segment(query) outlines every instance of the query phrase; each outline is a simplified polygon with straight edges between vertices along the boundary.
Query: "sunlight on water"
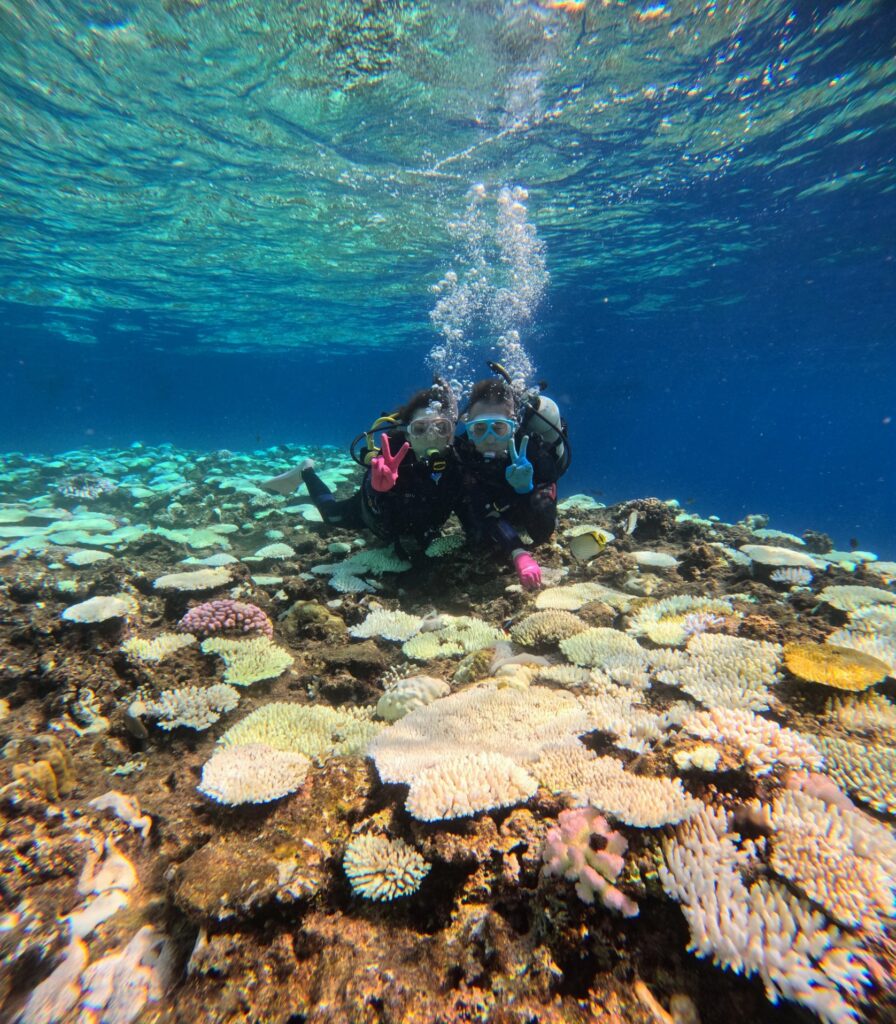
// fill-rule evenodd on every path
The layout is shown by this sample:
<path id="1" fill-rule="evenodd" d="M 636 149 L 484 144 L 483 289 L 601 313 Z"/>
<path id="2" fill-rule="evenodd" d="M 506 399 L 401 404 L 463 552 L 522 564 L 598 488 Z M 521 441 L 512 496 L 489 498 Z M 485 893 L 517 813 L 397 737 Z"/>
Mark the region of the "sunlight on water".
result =
<path id="1" fill-rule="evenodd" d="M 711 302 L 699 289 L 711 267 L 768 243 L 773 223 L 749 214 L 752 175 L 770 176 L 776 202 L 808 203 L 822 191 L 840 188 L 868 196 L 886 188 L 887 167 L 876 151 L 835 166 L 818 158 L 848 139 L 859 154 L 871 124 L 893 106 L 894 65 L 867 42 L 886 5 L 865 0 L 799 20 L 783 2 L 558 5 L 508 2 L 227 4 L 171 0 L 161 4 L 52 2 L 1 7 L 0 126 L 4 233 L 10 240 L 0 263 L 0 285 L 8 298 L 37 307 L 140 309 L 184 317 L 198 326 L 197 343 L 224 348 L 315 345 L 324 332 L 334 347 L 353 346 L 360 335 L 399 345 L 420 331 L 419 304 L 454 252 L 451 231 L 472 182 L 482 181 L 491 193 L 518 183 L 530 191 L 529 218 L 549 247 L 551 276 L 561 289 L 588 264 L 591 297 L 640 310 Z M 743 196 L 738 216 L 713 215 L 713 252 L 700 245 L 705 229 L 701 189 L 727 178 Z M 370 275 L 383 277 L 377 305 L 362 302 Z M 645 296 L 632 287 L 633 267 L 655 284 Z M 393 315 L 408 323 L 404 334 L 382 331 Z M 679 214 L 674 233 L 663 222 L 673 207 Z M 63 313 L 75 335 L 84 329 Z"/>

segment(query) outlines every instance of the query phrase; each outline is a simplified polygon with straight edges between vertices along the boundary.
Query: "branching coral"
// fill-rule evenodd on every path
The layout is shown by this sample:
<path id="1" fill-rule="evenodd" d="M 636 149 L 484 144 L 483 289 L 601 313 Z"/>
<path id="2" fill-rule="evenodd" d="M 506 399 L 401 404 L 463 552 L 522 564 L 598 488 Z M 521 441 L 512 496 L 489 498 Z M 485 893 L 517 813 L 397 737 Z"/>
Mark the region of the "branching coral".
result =
<path id="1" fill-rule="evenodd" d="M 624 865 L 623 857 L 628 847 L 627 840 L 618 832 L 611 829 L 603 816 L 595 808 L 585 807 L 562 811 L 559 816 L 557 825 L 547 832 L 542 853 L 545 875 L 561 876 L 576 882 L 576 893 L 582 901 L 592 905 L 596 894 L 605 906 L 627 917 L 638 916 L 638 905 L 613 885 Z"/>

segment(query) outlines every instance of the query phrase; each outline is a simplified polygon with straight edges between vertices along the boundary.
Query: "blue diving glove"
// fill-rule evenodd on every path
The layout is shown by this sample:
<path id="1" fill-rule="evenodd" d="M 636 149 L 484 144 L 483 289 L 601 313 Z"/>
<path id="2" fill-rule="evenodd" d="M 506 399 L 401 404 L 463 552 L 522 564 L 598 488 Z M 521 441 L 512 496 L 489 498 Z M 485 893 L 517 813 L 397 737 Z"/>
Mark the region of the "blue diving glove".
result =
<path id="1" fill-rule="evenodd" d="M 505 471 L 506 480 L 517 494 L 524 494 L 533 490 L 533 467 L 530 461 L 526 458 L 529 436 L 525 435 L 523 439 L 518 453 L 515 444 L 515 440 L 511 439 L 509 451 L 511 461 Z"/>

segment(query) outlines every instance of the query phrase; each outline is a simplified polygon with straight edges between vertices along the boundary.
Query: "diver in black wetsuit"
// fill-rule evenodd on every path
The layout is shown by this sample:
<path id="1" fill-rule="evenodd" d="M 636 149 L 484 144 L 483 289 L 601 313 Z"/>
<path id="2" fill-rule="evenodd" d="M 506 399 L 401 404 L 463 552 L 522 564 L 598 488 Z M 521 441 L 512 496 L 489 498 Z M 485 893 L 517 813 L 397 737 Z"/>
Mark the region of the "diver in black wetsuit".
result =
<path id="1" fill-rule="evenodd" d="M 469 541 L 475 545 L 492 544 L 512 559 L 520 583 L 527 589 L 537 588 L 541 582 L 541 569 L 521 541 L 516 528 L 525 529 L 536 546 L 548 540 L 556 529 L 557 481 L 569 465 L 570 453 L 566 427 L 553 400 L 537 394 L 520 401 L 501 366 L 489 364 L 501 377 L 478 381 L 473 387 L 466 409 L 458 427 L 459 436 L 455 446 L 462 465 L 463 487 L 458 514 Z"/>
<path id="2" fill-rule="evenodd" d="M 266 482 L 265 486 L 275 490 L 294 489 L 300 481 L 305 483 L 314 504 L 327 524 L 369 530 L 404 554 L 402 540 L 412 539 L 421 552 L 439 533 L 441 528 L 458 504 L 461 484 L 460 466 L 452 445 L 457 419 L 457 401 L 449 386 L 440 381 L 431 387 L 418 392 L 403 406 L 390 415 L 381 417 L 370 430 L 353 441 L 352 454 L 367 469 L 359 490 L 348 498 L 337 500 L 317 474 L 312 460 L 306 460 L 298 469 Z M 374 434 L 379 431 L 380 448 L 375 445 Z M 356 454 L 355 447 L 363 438 L 364 444 Z"/>

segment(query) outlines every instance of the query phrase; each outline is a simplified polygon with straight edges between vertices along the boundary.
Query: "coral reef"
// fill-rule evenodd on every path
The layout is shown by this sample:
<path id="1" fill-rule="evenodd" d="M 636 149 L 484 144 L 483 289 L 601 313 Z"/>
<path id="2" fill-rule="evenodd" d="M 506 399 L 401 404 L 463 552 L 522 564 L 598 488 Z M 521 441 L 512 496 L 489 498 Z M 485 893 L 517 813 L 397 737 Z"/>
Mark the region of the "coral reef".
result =
<path id="1" fill-rule="evenodd" d="M 256 605 L 227 598 L 205 602 L 188 610 L 177 624 L 177 629 L 181 632 L 204 638 L 214 635 L 231 633 L 264 635 L 269 638 L 273 637 L 273 626 L 267 615 Z"/>
<path id="2" fill-rule="evenodd" d="M 542 853 L 545 875 L 561 876 L 576 882 L 576 893 L 583 902 L 593 904 L 597 895 L 604 906 L 627 917 L 638 916 L 637 904 L 612 885 L 623 869 L 623 857 L 628 848 L 628 843 L 622 835 L 610 828 L 605 818 L 592 808 L 587 807 L 560 812 L 558 824 L 547 832 Z"/>
<path id="3" fill-rule="evenodd" d="M 304 497 L 263 493 L 256 482 L 313 456 L 341 496 L 355 486 L 356 470 L 327 449 L 191 454 L 167 447 L 70 457 L 71 468 L 118 482 L 84 507 L 54 491 L 60 470 L 25 457 L 4 498 L 0 558 L 0 886 L 5 906 L 0 933 L 0 998 L 4 1019 L 239 1022 L 432 1021 L 495 1024 L 646 1024 L 655 1017 L 732 1024 L 774 1019 L 840 1021 L 893 1019 L 894 793 L 896 602 L 891 564 L 773 530 L 761 516 L 731 525 L 653 498 L 607 508 L 582 495 L 560 505 L 558 543 L 539 548 L 546 588 L 524 593 L 504 566 L 446 541 L 410 563 L 347 530 L 324 528 Z M 827 663 L 841 646 L 879 660 L 867 691 L 836 693 L 799 685 L 787 655 L 806 647 Z M 564 539 L 598 532 L 604 544 L 579 562 Z M 688 949 L 728 969 L 698 968 Z"/>

